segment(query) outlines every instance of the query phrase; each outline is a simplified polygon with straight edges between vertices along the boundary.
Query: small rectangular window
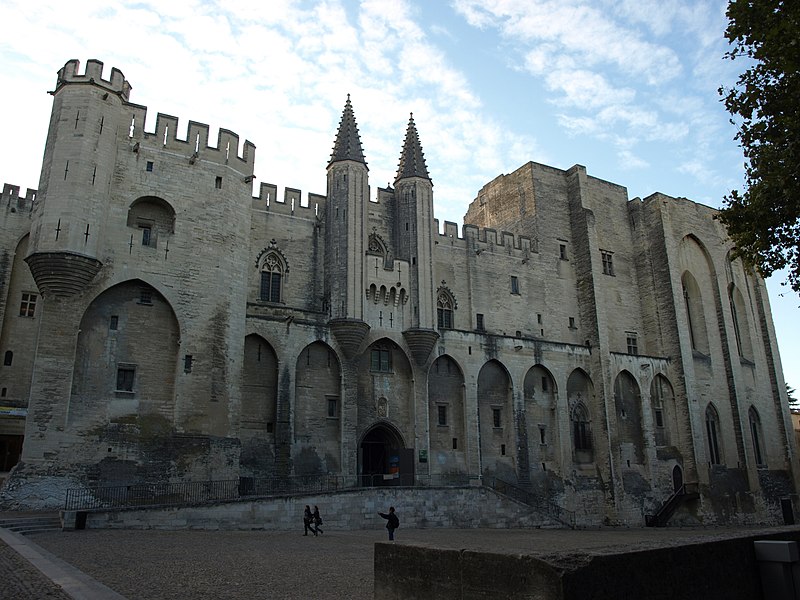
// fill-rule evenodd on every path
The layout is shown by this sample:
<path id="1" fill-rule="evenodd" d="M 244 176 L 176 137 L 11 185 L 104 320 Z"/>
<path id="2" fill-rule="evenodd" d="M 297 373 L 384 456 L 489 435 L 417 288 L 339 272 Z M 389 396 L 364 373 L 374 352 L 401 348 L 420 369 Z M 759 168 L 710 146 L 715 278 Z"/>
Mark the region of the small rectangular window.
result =
<path id="1" fill-rule="evenodd" d="M 479 331 L 483 331 L 485 328 L 484 319 L 484 315 L 480 313 L 479 312 L 476 316 L 476 329 Z"/>
<path id="2" fill-rule="evenodd" d="M 109 328 L 111 330 L 117 330 L 118 328 L 119 317 L 116 315 L 112 315 L 111 317 L 110 315 Z"/>
<path id="3" fill-rule="evenodd" d="M 541 314 L 537 314 L 537 322 L 538 324 L 542 324 L 542 316 Z"/>
<path id="4" fill-rule="evenodd" d="M 274 431 L 274 423 L 272 422 L 268 422 L 266 428 L 267 433 L 273 433 Z"/>
<path id="5" fill-rule="evenodd" d="M 139 226 L 142 232 L 142 246 L 152 246 L 152 230 L 150 226 L 143 226 Z"/>
<path id="6" fill-rule="evenodd" d="M 505 444 L 501 444 L 501 455 L 504 456 L 506 455 L 506 446 Z"/>
<path id="7" fill-rule="evenodd" d="M 541 381 L 542 391 L 548 391 L 548 380 L 546 376 L 542 376 Z"/>
<path id="8" fill-rule="evenodd" d="M 457 450 L 458 448 L 458 439 L 454 437 L 453 439 L 452 437 L 452 448 L 453 450 Z"/>
<path id="9" fill-rule="evenodd" d="M 520 295 L 518 278 L 515 276 L 511 276 L 511 293 L 514 294 Z"/>
<path id="10" fill-rule="evenodd" d="M 576 329 L 575 320 L 575 318 L 573 317 L 569 317 L 569 328 L 572 329 Z"/>
<path id="11" fill-rule="evenodd" d="M 7 389 L 8 388 L 4 387 L 0 390 L 0 397 L 7 397 Z"/>
<path id="12" fill-rule="evenodd" d="M 136 369 L 134 365 L 120 365 L 117 370 L 116 391 L 127 392 L 132 392 L 134 388 L 134 381 Z"/>
<path id="13" fill-rule="evenodd" d="M 607 275 L 614 276 L 613 259 L 613 253 L 609 252 L 610 251 L 601 250 L 601 254 L 602 262 L 603 273 Z"/>
<path id="14" fill-rule="evenodd" d="M 222 177 L 220 176 L 216 176 L 215 181 L 215 188 L 217 189 L 221 189 L 222 187 Z"/>
<path id="15" fill-rule="evenodd" d="M 438 422 L 437 420 L 439 426 L 447 426 L 447 407 L 443 405 L 439 405 L 437 408 L 438 418 Z"/>
<path id="16" fill-rule="evenodd" d="M 499 428 L 502 426 L 501 415 L 502 417 L 501 408 L 492 408 L 493 426 L 495 428 Z"/>
<path id="17" fill-rule="evenodd" d="M 146 305 L 152 305 L 152 294 L 151 290 L 147 289 L 141 289 L 140 292 L 139 304 Z"/>
<path id="18" fill-rule="evenodd" d="M 336 418 L 338 415 L 337 398 L 333 398 L 329 397 L 327 400 L 327 418 Z"/>
<path id="19" fill-rule="evenodd" d="M 546 429 L 545 425 L 541 424 L 539 426 L 540 440 L 540 444 L 545 445 L 546 443 Z"/>
<path id="20" fill-rule="evenodd" d="M 153 172 L 154 168 L 154 162 L 152 161 L 147 161 L 146 164 L 146 171 L 149 172 Z"/>
<path id="21" fill-rule="evenodd" d="M 561 244 L 559 245 L 559 249 L 560 259 L 563 260 L 568 260 L 567 252 L 567 248 L 566 244 Z"/>
<path id="22" fill-rule="evenodd" d="M 34 317 L 36 304 L 38 298 L 37 294 L 29 293 L 22 293 L 21 297 L 21 301 L 19 315 L 23 317 Z"/>
<path id="23" fill-rule="evenodd" d="M 660 409 L 656 409 L 655 412 L 656 426 L 659 427 L 664 427 L 663 411 Z"/>
<path id="24" fill-rule="evenodd" d="M 184 373 L 188 373 L 187 374 L 192 372 L 193 362 L 193 356 L 189 354 L 187 354 L 184 358 Z"/>
<path id="25" fill-rule="evenodd" d="M 638 355 L 638 341 L 637 334 L 629 332 L 626 335 L 627 350 L 628 354 L 634 355 Z"/>

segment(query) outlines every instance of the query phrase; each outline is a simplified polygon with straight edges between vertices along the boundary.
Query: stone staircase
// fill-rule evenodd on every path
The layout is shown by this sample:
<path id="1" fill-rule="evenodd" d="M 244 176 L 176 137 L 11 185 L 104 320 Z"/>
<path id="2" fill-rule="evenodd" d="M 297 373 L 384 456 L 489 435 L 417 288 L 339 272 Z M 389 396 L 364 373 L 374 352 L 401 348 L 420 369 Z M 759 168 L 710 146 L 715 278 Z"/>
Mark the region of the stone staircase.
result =
<path id="1" fill-rule="evenodd" d="M 60 532 L 62 529 L 61 519 L 57 513 L 24 513 L 4 512 L 0 514 L 0 528 L 6 529 L 21 535 L 30 535 L 45 532 Z"/>

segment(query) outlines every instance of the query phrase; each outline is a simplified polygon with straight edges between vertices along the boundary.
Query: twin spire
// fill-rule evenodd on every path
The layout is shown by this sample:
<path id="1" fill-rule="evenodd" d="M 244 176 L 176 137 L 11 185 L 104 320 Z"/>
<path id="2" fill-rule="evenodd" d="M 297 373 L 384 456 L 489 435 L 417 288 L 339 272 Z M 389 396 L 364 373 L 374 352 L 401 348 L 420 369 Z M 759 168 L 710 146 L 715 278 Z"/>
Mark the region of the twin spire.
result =
<path id="1" fill-rule="evenodd" d="M 339 125 L 329 164 L 340 161 L 350 160 L 367 165 L 364 155 L 349 93 Z M 405 178 L 418 177 L 430 180 L 430 178 L 414 121 L 412 112 L 409 120 L 399 162 L 395 181 Z"/>

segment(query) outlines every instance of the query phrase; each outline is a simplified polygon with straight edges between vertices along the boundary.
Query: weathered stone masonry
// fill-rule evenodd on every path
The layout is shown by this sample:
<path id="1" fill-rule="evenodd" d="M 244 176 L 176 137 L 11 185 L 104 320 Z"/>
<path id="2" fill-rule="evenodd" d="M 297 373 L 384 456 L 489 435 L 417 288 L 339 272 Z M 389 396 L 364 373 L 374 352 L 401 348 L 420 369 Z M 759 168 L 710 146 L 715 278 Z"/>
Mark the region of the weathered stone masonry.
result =
<path id="1" fill-rule="evenodd" d="M 701 496 L 673 518 L 710 523 L 778 520 L 782 501 L 794 499 L 798 472 L 785 390 L 764 281 L 730 255 L 731 246 L 711 208 L 660 194 L 628 200 L 626 188 L 592 177 L 579 164 L 565 171 L 531 162 L 486 184 L 468 208 L 463 229 L 433 219 L 433 188 L 414 119 L 409 119 L 394 183 L 373 193 L 352 102 L 347 98 L 329 164 L 325 196 L 263 183 L 252 197 L 255 145 L 224 129 L 211 141 L 207 125 L 190 121 L 185 139 L 178 137 L 178 119 L 158 113 L 153 132 L 143 131 L 147 108 L 129 102 L 131 86 L 116 68 L 104 80 L 102 63 L 69 61 L 59 72 L 38 192 L 4 186 L 0 227 L 0 357 L 0 437 L 6 464 L 17 463 L 15 449 L 25 435 L 21 457 L 3 490 L 5 501 L 33 506 L 58 504 L 66 488 L 102 484 L 336 474 L 354 483 L 383 484 L 394 473 L 428 482 L 498 479 L 527 488 L 543 500 L 575 513 L 579 523 L 643 524 L 683 482 L 697 484 Z"/>

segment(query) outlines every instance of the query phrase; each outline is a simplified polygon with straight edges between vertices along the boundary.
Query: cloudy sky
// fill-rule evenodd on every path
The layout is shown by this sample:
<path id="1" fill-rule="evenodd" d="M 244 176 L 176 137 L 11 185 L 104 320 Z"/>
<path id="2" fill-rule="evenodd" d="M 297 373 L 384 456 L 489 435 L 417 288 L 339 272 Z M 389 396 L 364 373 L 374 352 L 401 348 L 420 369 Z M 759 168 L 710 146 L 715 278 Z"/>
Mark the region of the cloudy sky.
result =
<path id="1" fill-rule="evenodd" d="M 587 166 L 588 174 L 626 186 L 632 199 L 658 191 L 717 207 L 726 191 L 743 185 L 742 154 L 717 93 L 718 86 L 732 83 L 742 65 L 723 60 L 726 1 L 718 0 L 240 0 L 236 2 L 192 1 L 3 0 L 0 4 L 0 81 L 4 143 L 0 145 L 0 180 L 26 187 L 37 187 L 41 159 L 57 70 L 69 59 L 98 59 L 121 70 L 132 86 L 131 101 L 149 107 L 147 129 L 152 130 L 157 112 L 179 116 L 182 136 L 190 119 L 218 127 L 233 130 L 256 145 L 256 181 L 325 194 L 325 168 L 346 96 L 351 96 L 374 189 L 393 180 L 409 113 L 413 112 L 434 184 L 435 213 L 438 219 L 459 222 L 482 184 L 531 160 L 566 169 L 577 163 Z M 800 390 L 799 298 L 781 288 L 777 277 L 769 286 L 787 382 Z"/>

